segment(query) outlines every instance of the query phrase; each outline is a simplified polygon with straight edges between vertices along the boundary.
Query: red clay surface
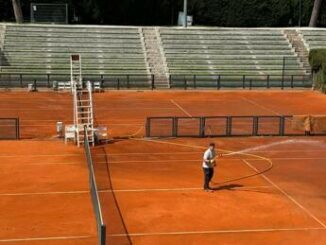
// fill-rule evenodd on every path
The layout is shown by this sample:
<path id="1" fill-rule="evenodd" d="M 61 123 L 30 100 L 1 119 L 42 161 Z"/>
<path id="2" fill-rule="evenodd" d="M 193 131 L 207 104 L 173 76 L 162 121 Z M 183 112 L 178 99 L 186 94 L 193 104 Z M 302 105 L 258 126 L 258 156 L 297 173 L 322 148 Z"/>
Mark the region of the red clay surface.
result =
<path id="1" fill-rule="evenodd" d="M 62 142 L 48 141 L 23 141 L 0 141 L 0 177 L 1 181 L 0 192 L 0 208 L 1 212 L 0 225 L 0 242 L 6 244 L 96 244 L 96 229 L 88 185 L 88 172 L 83 152 L 75 146 L 65 146 Z"/>
<path id="2" fill-rule="evenodd" d="M 106 224 L 108 244 L 287 244 L 326 244 L 326 209 L 325 187 L 326 137 L 241 138 L 205 139 L 184 138 L 149 141 L 140 138 L 144 133 L 144 124 L 146 116 L 186 116 L 248 115 L 325 114 L 326 96 L 315 92 L 300 91 L 168 92 L 121 92 L 94 94 L 96 123 L 107 125 L 112 136 L 125 139 L 113 140 L 107 145 L 94 148 L 93 153 L 102 206 Z M 67 146 L 55 139 L 55 121 L 71 122 L 71 96 L 67 93 L 27 93 L 12 92 L 0 94 L 1 107 L 0 112 L 1 117 L 20 116 L 23 141 L 1 142 L 1 176 L 2 181 L 0 201 L 2 213 L 1 220 L 0 241 L 15 239 L 17 244 L 96 244 L 96 228 L 88 188 L 87 168 L 82 150 L 71 145 Z M 237 154 L 220 159 L 214 179 L 216 190 L 213 194 L 201 191 L 202 181 L 201 159 L 204 148 L 209 141 L 215 141 L 220 149 L 235 151 L 251 148 L 250 155 Z M 229 181 L 267 168 L 270 162 L 255 155 L 270 159 L 274 165 L 273 169 L 263 175 L 234 181 Z M 33 237 L 48 237 L 48 240 L 35 241 Z M 137 139 L 128 139 L 127 135 L 136 135 Z M 9 193 L 23 193 L 24 195 L 5 195 Z M 47 194 L 31 194 L 38 192 Z"/>

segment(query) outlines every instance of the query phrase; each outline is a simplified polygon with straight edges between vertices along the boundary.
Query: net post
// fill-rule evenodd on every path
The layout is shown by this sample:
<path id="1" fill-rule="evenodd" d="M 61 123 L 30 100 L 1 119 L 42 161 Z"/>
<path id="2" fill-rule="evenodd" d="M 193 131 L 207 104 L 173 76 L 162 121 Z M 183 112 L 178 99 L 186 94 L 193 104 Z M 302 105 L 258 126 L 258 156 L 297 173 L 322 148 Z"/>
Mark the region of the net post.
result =
<path id="1" fill-rule="evenodd" d="M 294 78 L 292 74 L 291 77 L 291 88 L 294 88 Z"/>
<path id="2" fill-rule="evenodd" d="M 267 87 L 269 90 L 270 86 L 270 75 L 267 75 Z"/>
<path id="3" fill-rule="evenodd" d="M 117 89 L 120 90 L 120 80 L 121 79 L 117 78 Z"/>
<path id="4" fill-rule="evenodd" d="M 106 225 L 102 224 L 104 225 L 101 225 L 100 232 L 100 245 L 106 245 Z"/>
<path id="5" fill-rule="evenodd" d="M 197 82 L 196 75 L 193 76 L 193 81 L 194 89 L 198 88 L 197 87 L 197 83 L 196 85 Z"/>
<path id="6" fill-rule="evenodd" d="M 245 89 L 245 87 L 246 75 L 243 75 L 242 81 L 243 85 L 243 89 Z"/>

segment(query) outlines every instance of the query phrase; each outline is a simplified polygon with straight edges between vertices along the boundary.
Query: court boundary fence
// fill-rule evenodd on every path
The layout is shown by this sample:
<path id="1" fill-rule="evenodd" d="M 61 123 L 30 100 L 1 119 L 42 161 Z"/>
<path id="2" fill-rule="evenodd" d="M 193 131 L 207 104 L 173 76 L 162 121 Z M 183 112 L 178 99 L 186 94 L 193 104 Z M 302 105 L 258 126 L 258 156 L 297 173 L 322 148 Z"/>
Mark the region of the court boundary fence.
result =
<path id="1" fill-rule="evenodd" d="M 146 120 L 146 137 L 202 137 L 200 138 L 209 137 L 241 137 L 264 136 L 319 136 L 326 135 L 326 132 L 312 132 L 296 130 L 292 128 L 292 122 L 293 116 L 286 115 L 284 116 L 222 116 L 200 117 L 148 117 Z"/>
<path id="2" fill-rule="evenodd" d="M 0 118 L 0 140 L 19 140 L 20 138 L 20 123 L 19 118 Z"/>
<path id="3" fill-rule="evenodd" d="M 85 127 L 84 134 L 84 145 L 87 162 L 88 167 L 89 171 L 89 176 L 90 192 L 94 211 L 96 219 L 97 226 L 98 240 L 98 244 L 101 245 L 105 245 L 106 243 L 106 225 L 104 224 L 102 212 L 98 191 L 95 175 L 93 162 L 90 149 L 86 128 Z"/>

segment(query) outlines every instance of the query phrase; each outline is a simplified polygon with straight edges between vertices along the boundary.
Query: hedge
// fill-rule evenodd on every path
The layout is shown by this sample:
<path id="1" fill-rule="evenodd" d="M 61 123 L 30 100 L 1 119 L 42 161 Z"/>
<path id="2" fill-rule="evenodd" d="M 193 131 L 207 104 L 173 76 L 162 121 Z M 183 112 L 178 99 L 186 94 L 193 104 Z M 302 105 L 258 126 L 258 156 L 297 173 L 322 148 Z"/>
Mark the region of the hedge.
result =
<path id="1" fill-rule="evenodd" d="M 315 49 L 310 51 L 309 56 L 309 61 L 314 73 L 313 80 L 315 88 L 320 90 L 325 93 L 326 93 L 326 49 Z"/>

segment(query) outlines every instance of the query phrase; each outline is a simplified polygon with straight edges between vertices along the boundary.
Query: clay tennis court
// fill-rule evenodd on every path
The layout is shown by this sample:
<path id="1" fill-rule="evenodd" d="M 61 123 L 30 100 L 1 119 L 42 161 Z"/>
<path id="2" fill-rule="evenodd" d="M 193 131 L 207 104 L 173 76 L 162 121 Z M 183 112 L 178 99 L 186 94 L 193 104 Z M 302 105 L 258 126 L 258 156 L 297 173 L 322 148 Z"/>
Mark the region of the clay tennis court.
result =
<path id="1" fill-rule="evenodd" d="M 93 148 L 92 152 L 105 222 L 107 226 L 107 244 L 326 244 L 326 200 L 324 194 L 325 179 L 326 145 L 325 137 L 206 138 L 144 139 L 144 124 L 147 116 L 183 116 L 187 117 L 229 115 L 268 115 L 325 114 L 326 97 L 316 92 L 304 91 L 284 91 L 164 92 L 115 91 L 95 94 L 94 101 L 96 124 L 108 125 L 110 135 L 115 138 L 107 144 Z M 2 217 L 1 222 L 0 241 L 9 244 L 76 244 L 96 244 L 96 226 L 88 190 L 87 168 L 82 150 L 70 144 L 66 146 L 55 137 L 55 125 L 57 121 L 72 123 L 72 100 L 69 93 L 40 92 L 36 93 L 6 92 L 0 94 L 1 106 L 1 117 L 20 117 L 22 141 L 1 141 L 1 165 L 2 171 L 1 202 Z M 203 192 L 201 162 L 203 150 L 211 140 L 216 143 L 221 152 L 234 152 L 245 150 L 240 153 L 228 155 L 219 160 L 214 179 L 216 191 L 212 193 Z M 273 168 L 263 174 L 252 176 L 268 168 L 273 164 Z"/>

